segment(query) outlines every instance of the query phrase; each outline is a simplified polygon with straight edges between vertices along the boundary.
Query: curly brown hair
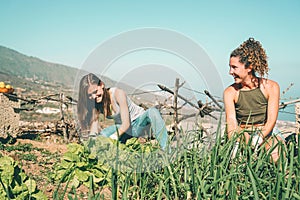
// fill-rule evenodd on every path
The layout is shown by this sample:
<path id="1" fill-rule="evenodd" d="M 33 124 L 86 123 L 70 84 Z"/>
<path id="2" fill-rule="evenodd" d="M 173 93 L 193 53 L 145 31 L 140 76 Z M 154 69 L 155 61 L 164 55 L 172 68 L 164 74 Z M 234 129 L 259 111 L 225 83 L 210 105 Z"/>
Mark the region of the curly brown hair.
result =
<path id="1" fill-rule="evenodd" d="M 245 41 L 237 48 L 230 54 L 230 57 L 240 57 L 239 61 L 244 64 L 245 64 L 245 68 L 247 68 L 251 65 L 253 68 L 253 75 L 255 75 L 255 72 L 259 72 L 258 73 L 262 78 L 264 75 L 268 75 L 269 68 L 268 66 L 267 57 L 266 53 L 261 44 L 259 41 L 254 40 L 254 38 L 249 38 L 249 39 Z"/>

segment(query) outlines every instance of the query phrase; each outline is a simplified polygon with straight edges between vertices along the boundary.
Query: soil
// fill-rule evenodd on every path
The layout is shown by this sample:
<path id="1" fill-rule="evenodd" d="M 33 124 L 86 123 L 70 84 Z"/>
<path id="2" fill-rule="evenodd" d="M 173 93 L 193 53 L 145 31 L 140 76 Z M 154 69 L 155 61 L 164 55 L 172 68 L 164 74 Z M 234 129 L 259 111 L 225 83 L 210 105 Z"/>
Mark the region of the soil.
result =
<path id="1" fill-rule="evenodd" d="M 19 166 L 23 169 L 27 176 L 32 177 L 37 183 L 38 190 L 41 190 L 49 199 L 53 199 L 53 194 L 56 190 L 57 186 L 57 183 L 53 183 L 49 178 L 52 173 L 54 173 L 54 164 L 61 161 L 60 159 L 67 150 L 67 144 L 63 142 L 62 137 L 54 134 L 48 134 L 47 137 L 42 137 L 38 140 L 18 138 L 14 140 L 12 144 L 4 144 L 7 146 L 21 146 L 25 144 L 31 144 L 33 150 L 27 152 L 16 150 L 10 151 L 0 150 L 0 154 L 7 155 L 11 157 L 16 161 L 17 161 Z M 89 192 L 88 188 L 83 185 L 76 189 L 77 198 L 81 199 L 86 199 Z M 111 199 L 111 192 L 109 188 L 104 188 L 100 193 L 104 195 L 105 199 Z M 32 161 L 22 158 L 26 154 L 32 156 L 36 158 L 36 160 Z M 63 199 L 68 199 L 67 196 Z M 64 188 L 63 186 L 60 188 Z"/>

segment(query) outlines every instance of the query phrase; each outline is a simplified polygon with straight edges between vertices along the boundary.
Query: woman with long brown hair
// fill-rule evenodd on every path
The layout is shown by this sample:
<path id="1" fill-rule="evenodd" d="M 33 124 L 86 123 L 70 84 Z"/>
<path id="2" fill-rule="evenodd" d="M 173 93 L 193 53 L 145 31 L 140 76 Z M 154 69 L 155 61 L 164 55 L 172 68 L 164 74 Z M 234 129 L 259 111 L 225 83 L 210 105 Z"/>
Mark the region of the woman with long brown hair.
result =
<path id="1" fill-rule="evenodd" d="M 99 135 L 100 135 L 124 142 L 130 137 L 138 137 L 143 134 L 148 125 L 150 125 L 152 132 L 162 149 L 166 148 L 168 140 L 167 132 L 164 121 L 157 109 L 153 107 L 146 110 L 134 103 L 126 94 L 122 89 L 114 87 L 112 88 L 106 88 L 104 83 L 94 74 L 91 73 L 86 75 L 81 79 L 79 87 L 79 95 L 77 107 L 78 118 L 82 133 L 80 138 L 85 139 Z M 114 119 L 115 125 L 102 129 L 99 127 L 99 116 L 101 112 L 104 116 L 104 118 Z"/>

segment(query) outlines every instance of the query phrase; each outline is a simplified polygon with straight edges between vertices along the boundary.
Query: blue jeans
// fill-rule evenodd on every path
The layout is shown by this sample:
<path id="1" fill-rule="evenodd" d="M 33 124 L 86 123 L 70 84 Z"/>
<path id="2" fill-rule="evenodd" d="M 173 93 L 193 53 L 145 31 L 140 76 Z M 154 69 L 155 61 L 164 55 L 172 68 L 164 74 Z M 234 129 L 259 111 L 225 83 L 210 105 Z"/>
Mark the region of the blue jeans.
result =
<path id="1" fill-rule="evenodd" d="M 125 132 L 129 135 L 135 137 L 139 137 L 143 135 L 145 131 L 146 128 L 150 125 L 152 133 L 153 133 L 160 146 L 163 150 L 166 148 L 168 140 L 168 136 L 164 120 L 162 118 L 158 110 L 154 107 L 148 109 L 141 115 L 133 121 L 131 123 L 131 127 Z M 104 129 L 100 132 L 100 134 L 106 137 L 110 137 L 111 135 L 115 133 L 120 126 L 120 124 L 115 124 L 117 125 L 110 126 Z"/>

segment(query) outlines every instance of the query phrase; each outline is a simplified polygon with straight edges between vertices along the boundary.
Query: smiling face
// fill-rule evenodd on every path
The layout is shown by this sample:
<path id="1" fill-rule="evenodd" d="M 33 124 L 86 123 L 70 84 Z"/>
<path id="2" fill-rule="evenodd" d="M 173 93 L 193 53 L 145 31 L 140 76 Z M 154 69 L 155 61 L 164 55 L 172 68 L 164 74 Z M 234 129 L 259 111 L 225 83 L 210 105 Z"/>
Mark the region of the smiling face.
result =
<path id="1" fill-rule="evenodd" d="M 98 84 L 91 84 L 88 88 L 87 92 L 88 98 L 92 100 L 94 99 L 96 103 L 101 103 L 103 98 L 104 90 L 104 84 L 96 85 Z"/>
<path id="2" fill-rule="evenodd" d="M 234 78 L 235 83 L 238 84 L 245 82 L 246 82 L 247 79 L 251 78 L 251 71 L 252 71 L 251 67 L 247 68 L 245 68 L 245 64 L 244 64 L 239 61 L 239 57 L 231 57 L 229 63 L 230 68 L 229 73 L 229 74 L 233 76 Z"/>

